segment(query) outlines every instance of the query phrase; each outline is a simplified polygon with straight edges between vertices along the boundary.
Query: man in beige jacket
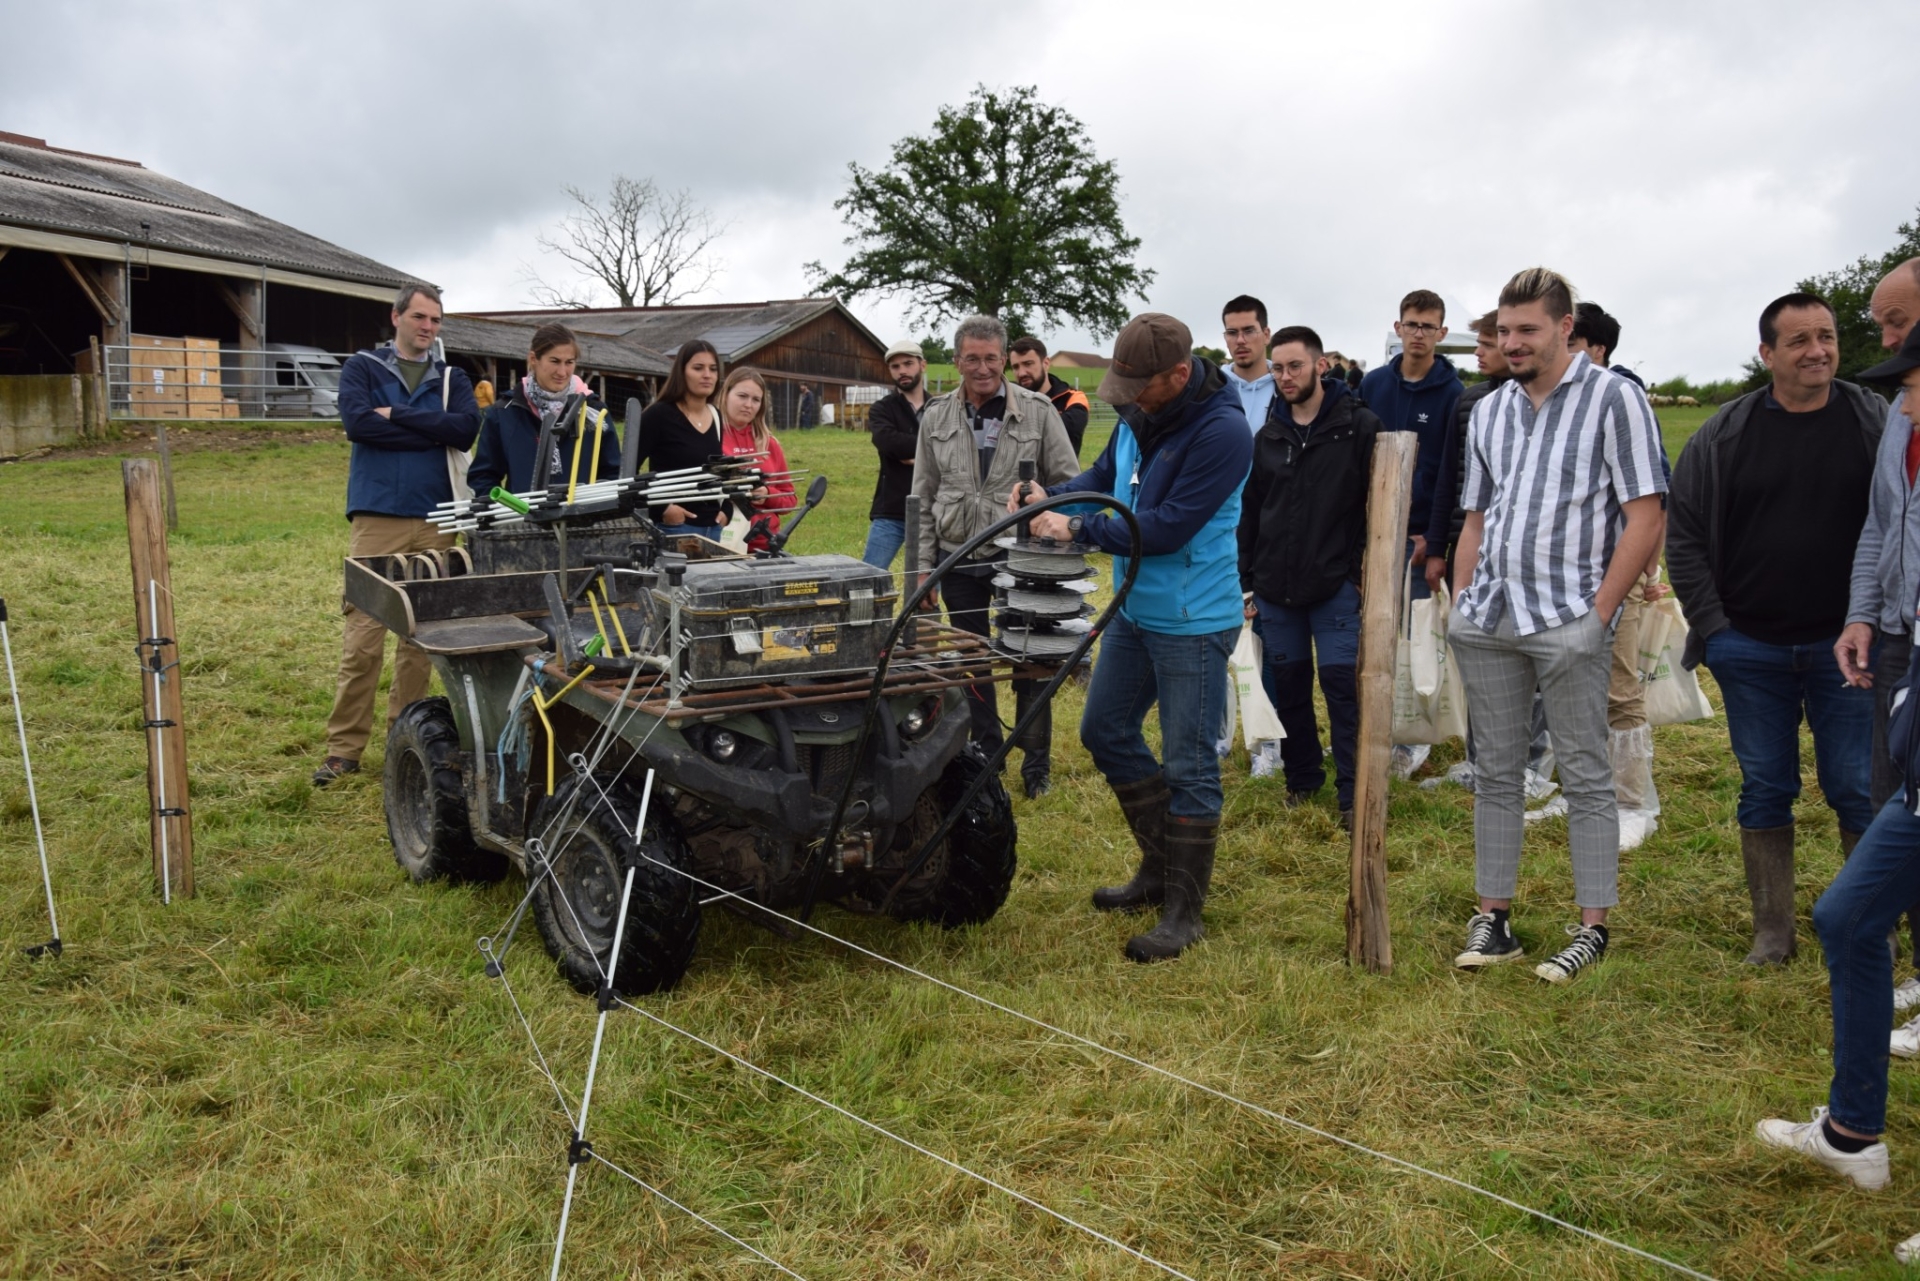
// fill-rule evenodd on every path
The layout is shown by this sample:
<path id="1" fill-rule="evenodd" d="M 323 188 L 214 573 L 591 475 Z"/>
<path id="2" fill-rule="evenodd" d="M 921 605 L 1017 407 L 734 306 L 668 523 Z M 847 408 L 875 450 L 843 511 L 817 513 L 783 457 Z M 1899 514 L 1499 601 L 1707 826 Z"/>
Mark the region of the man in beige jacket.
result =
<path id="1" fill-rule="evenodd" d="M 1051 485 L 1080 474 L 1080 465 L 1059 414 L 1048 399 L 1005 379 L 1008 333 L 998 318 L 972 315 L 958 325 L 954 346 L 961 387 L 929 401 L 921 416 L 914 466 L 913 493 L 919 498 L 918 572 L 923 575 L 1005 513 L 1006 496 L 1018 485 L 1021 461 L 1036 462 L 1036 485 Z M 1006 553 L 989 543 L 941 579 L 950 623 L 980 636 L 990 636 L 991 581 Z M 1042 711 L 1024 742 L 1023 781 L 1029 799 L 1050 790 L 1051 711 Z M 994 685 L 981 685 L 967 690 L 973 741 L 989 753 L 998 748 L 1003 738 Z M 1027 708 L 1036 688 L 1034 682 L 1015 681 L 1016 719 Z"/>

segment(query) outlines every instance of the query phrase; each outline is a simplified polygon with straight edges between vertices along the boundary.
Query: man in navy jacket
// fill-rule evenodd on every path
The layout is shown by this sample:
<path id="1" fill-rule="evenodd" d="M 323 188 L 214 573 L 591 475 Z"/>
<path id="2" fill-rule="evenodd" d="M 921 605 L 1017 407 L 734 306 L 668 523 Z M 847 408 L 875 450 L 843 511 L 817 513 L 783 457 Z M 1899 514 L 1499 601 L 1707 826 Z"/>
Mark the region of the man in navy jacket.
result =
<path id="1" fill-rule="evenodd" d="M 1213 870 L 1223 796 L 1213 742 L 1224 712 L 1226 665 L 1242 625 L 1237 532 L 1253 446 L 1238 395 L 1213 363 L 1191 355 L 1191 331 L 1173 316 L 1145 312 L 1122 328 L 1098 394 L 1119 410 L 1120 423 L 1099 459 L 1082 474 L 1048 487 L 1047 493 L 1091 492 L 1116 496 L 1133 508 L 1140 527 L 1141 561 L 1132 591 L 1103 635 L 1083 714 L 1080 737 L 1119 801 L 1143 857 L 1129 884 L 1095 891 L 1093 905 L 1105 911 L 1163 907 L 1158 925 L 1126 943 L 1126 955 L 1140 963 L 1175 956 L 1203 936 L 1201 913 Z M 1032 519 L 1033 535 L 1074 540 L 1113 555 L 1116 582 L 1124 575 L 1131 542 L 1128 524 L 1115 514 L 1064 516 L 1050 511 Z M 1145 715 L 1158 703 L 1162 751 L 1157 759 L 1142 733 Z M 1017 489 L 1007 504 L 1014 511 L 1021 498 Z"/>
<path id="2" fill-rule="evenodd" d="M 438 504 L 453 498 L 453 456 L 472 449 L 480 417 L 468 375 L 434 352 L 443 312 L 437 289 L 416 282 L 401 288 L 392 311 L 394 341 L 350 356 L 340 375 L 339 405 L 346 434 L 352 444 L 346 510 L 351 526 L 350 557 L 449 549 L 455 541 L 424 518 Z M 385 629 L 381 623 L 343 601 L 345 624 L 334 706 L 327 725 L 326 756 L 311 780 L 317 788 L 356 771 L 371 734 L 373 707 L 383 660 Z M 396 650 L 388 707 L 389 727 L 407 705 L 425 696 L 431 668 L 425 653 L 400 642 Z"/>
<path id="3" fill-rule="evenodd" d="M 1408 527 L 1414 563 L 1424 568 L 1432 496 L 1444 453 L 1444 440 L 1464 386 L 1452 362 L 1438 355 L 1438 345 L 1446 336 L 1444 300 L 1430 290 L 1414 290 L 1401 301 L 1400 318 L 1394 327 L 1403 351 L 1363 377 L 1360 391 L 1366 406 L 1382 421 L 1384 431 L 1413 431 L 1419 441 Z M 1415 593 L 1425 595 L 1425 581 L 1416 575 Z"/>

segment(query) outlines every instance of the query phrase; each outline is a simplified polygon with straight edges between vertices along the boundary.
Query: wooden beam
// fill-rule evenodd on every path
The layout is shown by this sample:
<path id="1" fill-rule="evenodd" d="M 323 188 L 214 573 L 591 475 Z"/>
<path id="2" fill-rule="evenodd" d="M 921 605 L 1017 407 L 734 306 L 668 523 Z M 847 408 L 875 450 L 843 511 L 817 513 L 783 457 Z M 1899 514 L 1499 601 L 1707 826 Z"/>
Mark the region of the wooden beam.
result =
<path id="1" fill-rule="evenodd" d="M 1359 719 L 1350 868 L 1350 893 L 1346 911 L 1348 960 L 1375 973 L 1390 974 L 1392 964 L 1384 849 L 1390 768 L 1395 670 L 1411 488 L 1418 442 L 1413 432 L 1381 432 L 1374 446 L 1367 514 L 1367 542 L 1363 566 L 1361 638 L 1357 676 Z"/>
<path id="2" fill-rule="evenodd" d="M 194 893 L 191 826 L 181 693 L 181 673 L 170 580 L 165 521 L 158 469 L 152 459 L 132 459 L 122 463 L 133 578 L 138 651 L 142 662 L 143 717 L 149 752 L 150 822 L 154 875 L 166 899 L 176 892 L 190 898 Z"/>
<path id="3" fill-rule="evenodd" d="M 242 344 L 246 346 L 250 338 L 253 347 L 264 347 L 264 325 L 258 313 L 259 286 L 251 282 L 242 282 L 237 289 L 226 284 L 217 285 L 218 294 L 238 320 L 242 331 Z M 246 296 L 242 296 L 241 290 L 246 291 Z"/>
<path id="4" fill-rule="evenodd" d="M 81 289 L 103 322 L 109 326 L 117 324 L 119 319 L 119 309 L 118 304 L 104 298 L 97 285 L 67 254 L 57 253 L 56 257 Z"/>

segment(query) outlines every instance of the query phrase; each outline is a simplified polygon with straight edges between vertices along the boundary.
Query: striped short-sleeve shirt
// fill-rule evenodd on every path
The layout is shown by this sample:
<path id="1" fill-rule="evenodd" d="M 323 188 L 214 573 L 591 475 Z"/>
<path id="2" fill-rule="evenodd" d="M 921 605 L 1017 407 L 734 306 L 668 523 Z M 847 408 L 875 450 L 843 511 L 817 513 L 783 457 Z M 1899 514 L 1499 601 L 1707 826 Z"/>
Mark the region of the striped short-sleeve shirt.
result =
<path id="1" fill-rule="evenodd" d="M 1591 610 L 1624 523 L 1623 503 L 1667 491 L 1655 421 L 1644 392 L 1632 381 L 1601 368 L 1579 352 L 1538 411 L 1517 379 L 1477 402 L 1471 414 L 1462 508 L 1483 513 L 1484 531 L 1472 579 L 1459 604 L 1462 613 L 1476 625 L 1492 631 L 1511 608 L 1517 634 L 1524 636 L 1575 621 Z"/>

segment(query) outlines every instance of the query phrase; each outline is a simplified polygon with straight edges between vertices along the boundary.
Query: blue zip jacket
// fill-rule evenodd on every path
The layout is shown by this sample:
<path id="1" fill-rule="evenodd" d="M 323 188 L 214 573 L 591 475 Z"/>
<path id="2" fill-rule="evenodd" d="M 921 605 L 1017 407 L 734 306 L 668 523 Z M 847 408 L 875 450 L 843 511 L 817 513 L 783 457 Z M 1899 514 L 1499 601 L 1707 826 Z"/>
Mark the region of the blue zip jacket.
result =
<path id="1" fill-rule="evenodd" d="M 567 443 L 557 464 L 550 458 L 548 476 L 535 476 L 535 456 L 540 430 L 539 417 L 528 404 L 518 384 L 507 397 L 487 408 L 468 479 L 476 495 L 482 495 L 499 485 L 513 492 L 525 492 L 565 478 L 572 461 L 572 443 Z M 622 463 L 619 425 L 608 419 L 600 440 L 598 478 L 603 481 L 617 478 Z M 597 395 L 587 396 L 588 424 L 581 451 L 580 482 L 585 484 L 593 474 L 593 419 L 604 407 Z"/>
<path id="2" fill-rule="evenodd" d="M 453 497 L 445 448 L 471 449 L 478 430 L 480 413 L 466 372 L 435 358 L 413 393 L 408 395 L 392 342 L 373 350 L 354 353 L 342 368 L 338 401 L 345 431 L 352 445 L 345 514 L 424 518 L 434 506 Z M 442 410 L 443 378 L 448 379 L 446 409 Z M 390 418 L 373 412 L 379 408 L 390 408 Z"/>
<path id="3" fill-rule="evenodd" d="M 1158 423 L 1146 424 L 1136 407 L 1125 407 L 1109 444 L 1088 471 L 1048 489 L 1047 493 L 1096 492 L 1122 498 L 1134 511 L 1141 528 L 1143 554 L 1136 582 L 1121 610 L 1131 623 L 1144 631 L 1173 635 L 1204 635 L 1239 628 L 1244 620 L 1237 543 L 1242 491 L 1251 469 L 1253 444 L 1239 396 L 1212 363 L 1195 358 L 1193 374 L 1181 400 L 1161 412 Z M 1079 538 L 1113 555 L 1116 587 L 1125 573 L 1131 542 L 1127 522 L 1115 514 L 1086 514 Z M 1151 441 L 1143 457 L 1134 422 Z"/>
<path id="4" fill-rule="evenodd" d="M 1408 524 L 1409 534 L 1426 534 L 1430 523 L 1433 493 L 1445 451 L 1445 438 L 1465 386 L 1448 358 L 1436 354 L 1433 367 L 1417 383 L 1410 383 L 1400 375 L 1403 354 L 1396 354 L 1386 365 L 1365 373 L 1360 388 L 1365 405 L 1380 418 L 1384 431 L 1414 431 L 1419 442 Z"/>

